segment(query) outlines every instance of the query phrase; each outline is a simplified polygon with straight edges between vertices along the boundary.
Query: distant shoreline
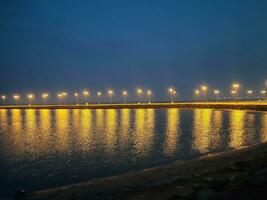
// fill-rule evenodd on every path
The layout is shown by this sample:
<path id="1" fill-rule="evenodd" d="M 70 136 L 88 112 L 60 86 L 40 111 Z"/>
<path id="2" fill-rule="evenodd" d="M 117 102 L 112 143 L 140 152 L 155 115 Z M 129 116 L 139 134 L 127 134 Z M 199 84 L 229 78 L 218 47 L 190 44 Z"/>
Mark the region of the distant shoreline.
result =
<path id="1" fill-rule="evenodd" d="M 153 108 L 151 109 L 170 108 L 187 108 L 192 109 L 199 108 L 222 109 L 231 109 L 248 110 L 263 111 L 267 111 L 267 102 L 263 102 L 255 101 L 257 102 L 252 102 L 246 101 L 248 102 L 190 102 L 168 103 L 152 103 L 150 104 L 146 103 L 136 104 L 138 103 L 132 104 L 100 104 L 78 105 L 69 105 L 71 104 L 63 105 L 8 105 L 4 105 L 0 106 L 0 109 L 140 109 L 140 108 L 144 109 L 148 109 Z"/>

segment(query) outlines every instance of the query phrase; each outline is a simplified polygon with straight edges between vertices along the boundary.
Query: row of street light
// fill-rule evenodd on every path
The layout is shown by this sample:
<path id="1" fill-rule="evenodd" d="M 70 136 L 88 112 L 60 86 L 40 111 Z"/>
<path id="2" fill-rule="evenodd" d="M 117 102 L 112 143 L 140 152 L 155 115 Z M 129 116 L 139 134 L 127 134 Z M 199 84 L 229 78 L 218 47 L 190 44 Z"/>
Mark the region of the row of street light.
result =
<path id="1" fill-rule="evenodd" d="M 205 85 L 203 85 L 199 87 L 201 88 L 195 90 L 194 93 L 196 97 L 200 97 L 198 96 L 203 95 L 204 102 L 205 101 L 207 100 L 206 95 L 207 97 L 208 87 Z M 233 83 L 231 86 L 231 88 L 230 93 L 233 99 L 238 99 L 238 95 L 240 91 L 241 85 L 238 83 Z M 213 92 L 213 94 L 217 101 L 219 99 L 221 92 L 220 90 L 216 89 L 214 89 Z M 250 89 L 246 91 L 246 94 L 251 98 L 253 97 L 254 91 Z M 261 90 L 260 91 L 261 98 L 265 98 L 267 93 L 265 89 Z"/>
<path id="2" fill-rule="evenodd" d="M 76 105 L 78 105 L 81 103 L 81 99 L 84 99 L 84 104 L 87 105 L 89 104 L 89 98 L 91 94 L 88 90 L 85 90 L 80 93 L 76 92 L 72 95 L 74 96 Z M 144 90 L 140 88 L 136 88 L 136 94 L 138 98 L 138 103 L 139 105 L 142 101 L 142 97 L 144 96 L 148 97 L 146 103 L 151 104 L 152 90 L 148 89 L 149 90 Z M 197 98 L 202 96 L 204 101 L 207 101 L 207 95 L 210 89 L 207 85 L 201 85 L 200 87 L 194 90 L 194 94 Z M 240 90 L 241 86 L 239 83 L 233 83 L 231 86 L 230 94 L 231 94 L 232 99 L 238 99 L 239 97 Z M 57 94 L 57 99 L 58 97 L 59 104 L 66 104 L 66 100 L 69 95 L 67 92 L 61 92 Z M 176 90 L 174 88 L 170 87 L 169 89 L 168 87 L 168 93 L 170 100 L 171 103 L 174 103 L 175 98 L 177 94 Z M 128 90 L 125 90 L 121 91 L 122 98 L 125 105 L 127 103 L 128 95 Z M 218 100 L 221 96 L 221 91 L 218 89 L 213 89 L 215 90 L 211 90 L 213 94 L 215 99 Z M 106 94 L 108 97 L 110 105 L 111 103 L 112 105 L 112 98 L 115 94 L 113 90 L 109 89 Z M 35 98 L 35 95 L 31 93 L 26 96 L 27 101 L 28 99 L 28 103 L 30 106 Z M 97 99 L 97 103 L 100 104 L 102 99 L 103 94 L 100 90 L 96 93 Z M 47 103 L 47 99 L 51 96 L 47 93 L 43 93 L 41 96 L 44 105 L 45 104 Z M 16 106 L 22 98 L 20 95 L 16 94 L 12 97 L 15 102 Z M 247 95 L 252 99 L 254 92 L 254 91 L 250 89 L 246 91 Z M 261 98 L 265 98 L 267 93 L 266 90 L 260 90 L 260 95 Z M 1 99 L 4 104 L 7 100 L 7 96 L 2 94 Z"/>
<path id="3" fill-rule="evenodd" d="M 76 105 L 79 105 L 82 98 L 84 99 L 84 104 L 87 105 L 89 104 L 89 98 L 91 94 L 88 90 L 85 90 L 80 93 L 76 92 L 72 95 L 74 96 Z M 141 104 L 142 100 L 142 98 L 145 94 L 147 97 L 147 103 L 151 103 L 152 90 L 145 90 L 138 88 L 136 91 L 138 98 L 138 104 Z M 66 100 L 69 95 L 67 92 L 61 92 L 57 94 L 57 97 L 59 104 L 66 104 Z M 129 94 L 127 90 L 123 90 L 121 93 L 123 100 L 124 104 L 126 104 L 127 103 L 128 95 Z M 28 105 L 31 105 L 34 99 L 35 99 L 35 95 L 31 93 L 25 96 L 28 101 Z M 107 95 L 109 99 L 109 103 L 112 104 L 112 98 L 115 94 L 113 90 L 110 88 L 107 92 Z M 45 104 L 47 103 L 47 99 L 51 96 L 47 93 L 42 93 L 41 96 L 44 105 Z M 23 97 L 17 94 L 16 94 L 12 96 L 12 97 L 15 102 L 16 106 L 22 98 Z M 96 93 L 97 99 L 97 103 L 100 104 L 102 99 L 103 94 L 100 90 Z M 7 96 L 2 94 L 1 99 L 4 104 L 7 100 Z M 173 99 L 173 97 L 170 98 Z"/>

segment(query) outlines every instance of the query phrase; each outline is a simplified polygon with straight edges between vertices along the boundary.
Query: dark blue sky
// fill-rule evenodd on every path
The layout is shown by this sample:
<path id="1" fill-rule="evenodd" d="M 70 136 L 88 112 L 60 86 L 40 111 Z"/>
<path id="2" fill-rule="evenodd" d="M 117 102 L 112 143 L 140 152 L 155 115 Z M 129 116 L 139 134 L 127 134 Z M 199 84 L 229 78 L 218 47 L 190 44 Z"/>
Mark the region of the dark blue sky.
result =
<path id="1" fill-rule="evenodd" d="M 163 98 L 166 88 L 170 85 L 176 87 L 181 97 L 186 98 L 191 97 L 193 88 L 204 82 L 210 85 L 228 91 L 230 83 L 234 80 L 239 80 L 246 87 L 260 89 L 267 77 L 267 1 L 253 0 L 200 0 L 193 1 L 187 0 L 121 0 L 59 1 L 55 0 L 29 1 L 1 0 L 0 5 L 0 93 L 21 92 L 30 92 L 70 90 L 87 88 L 93 90 L 100 89 L 105 90 L 110 87 L 118 90 L 124 88 L 131 90 L 138 86 L 149 87 L 153 89 L 157 99 Z"/>

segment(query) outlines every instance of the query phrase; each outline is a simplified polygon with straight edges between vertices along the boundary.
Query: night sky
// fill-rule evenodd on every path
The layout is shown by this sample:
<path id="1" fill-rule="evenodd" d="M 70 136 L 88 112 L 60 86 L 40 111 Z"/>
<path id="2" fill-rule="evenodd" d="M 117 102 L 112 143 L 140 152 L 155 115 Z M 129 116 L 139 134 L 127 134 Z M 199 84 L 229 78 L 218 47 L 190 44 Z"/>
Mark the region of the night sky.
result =
<path id="1" fill-rule="evenodd" d="M 244 89 L 250 88 L 260 90 L 264 85 L 267 75 L 267 1 L 263 0 L 198 0 L 194 1 L 186 0 L 100 0 L 68 1 L 46 0 L 42 1 L 30 0 L 0 0 L 0 94 L 6 94 L 49 91 L 54 92 L 65 90 L 70 92 L 86 88 L 93 92 L 99 89 L 105 92 L 107 88 L 113 88 L 115 93 L 125 88 L 133 93 L 136 87 L 151 88 L 155 94 L 155 99 L 160 100 L 166 98 L 166 87 L 171 86 L 176 88 L 181 99 L 191 98 L 193 89 L 201 83 L 205 83 L 214 88 L 218 88 L 228 92 L 232 81 L 238 80 Z"/>

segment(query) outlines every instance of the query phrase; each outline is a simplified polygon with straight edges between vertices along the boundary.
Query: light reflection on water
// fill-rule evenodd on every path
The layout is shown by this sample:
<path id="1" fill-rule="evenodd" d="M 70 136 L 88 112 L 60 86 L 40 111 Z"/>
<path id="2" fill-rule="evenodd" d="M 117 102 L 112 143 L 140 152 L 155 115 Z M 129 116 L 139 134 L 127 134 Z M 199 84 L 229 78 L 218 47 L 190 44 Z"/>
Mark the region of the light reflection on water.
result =
<path id="1" fill-rule="evenodd" d="M 64 185 L 117 174 L 129 171 L 152 167 L 169 163 L 179 159 L 185 160 L 195 158 L 205 154 L 225 151 L 260 142 L 267 141 L 267 113 L 234 110 L 230 111 L 225 111 L 206 109 L 198 109 L 192 110 L 170 108 L 172 109 L 139 109 L 133 110 L 125 109 L 117 110 L 113 109 L 105 110 L 66 110 L 62 109 L 54 110 L 0 110 L 0 186 L 5 192 L 2 196 L 8 195 L 21 188 L 32 190 Z"/>

